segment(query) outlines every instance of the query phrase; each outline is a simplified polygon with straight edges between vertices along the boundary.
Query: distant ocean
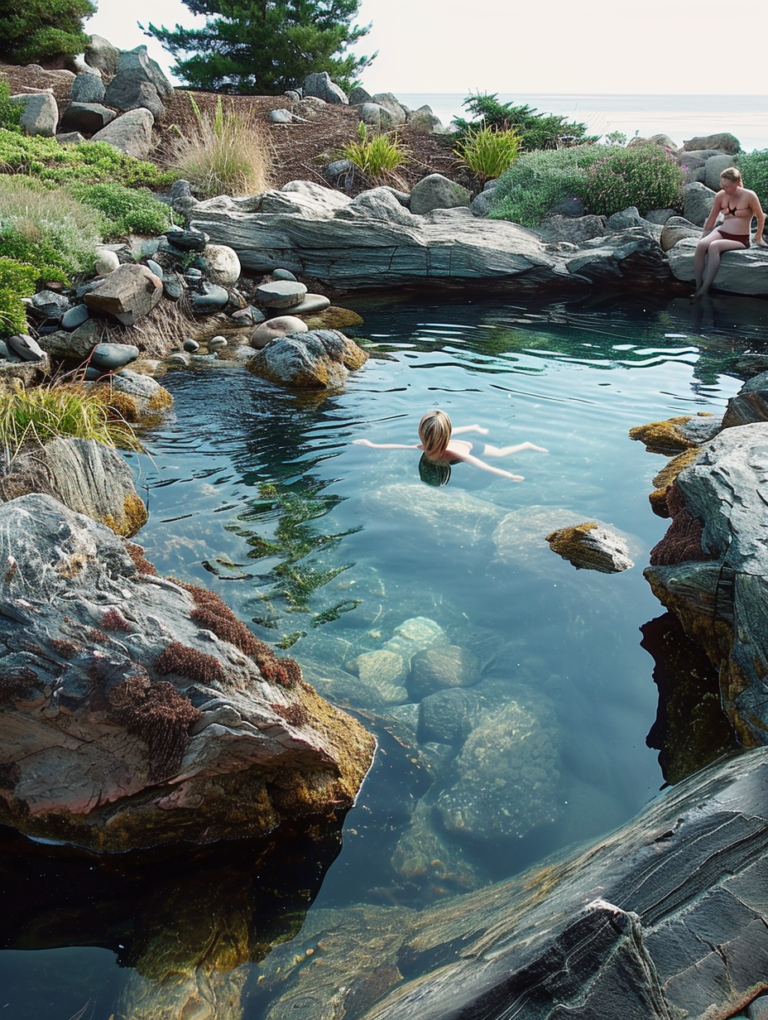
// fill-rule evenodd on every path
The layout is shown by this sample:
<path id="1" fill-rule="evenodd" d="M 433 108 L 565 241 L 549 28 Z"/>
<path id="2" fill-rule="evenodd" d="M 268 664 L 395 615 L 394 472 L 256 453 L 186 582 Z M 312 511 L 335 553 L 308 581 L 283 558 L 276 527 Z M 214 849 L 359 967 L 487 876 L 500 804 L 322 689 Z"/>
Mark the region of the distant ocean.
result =
<path id="1" fill-rule="evenodd" d="M 668 135 L 680 146 L 685 140 L 727 130 L 737 137 L 744 151 L 768 148 L 768 96 L 760 95 L 731 96 L 717 95 L 651 95 L 498 93 L 499 101 L 529 105 L 541 113 L 552 113 L 586 124 L 588 135 L 603 135 L 616 131 L 624 133 L 629 139 L 638 134 L 643 137 L 660 133 Z M 412 110 L 428 104 L 446 127 L 455 116 L 471 117 L 461 104 L 467 93 L 398 93 L 398 99 Z"/>

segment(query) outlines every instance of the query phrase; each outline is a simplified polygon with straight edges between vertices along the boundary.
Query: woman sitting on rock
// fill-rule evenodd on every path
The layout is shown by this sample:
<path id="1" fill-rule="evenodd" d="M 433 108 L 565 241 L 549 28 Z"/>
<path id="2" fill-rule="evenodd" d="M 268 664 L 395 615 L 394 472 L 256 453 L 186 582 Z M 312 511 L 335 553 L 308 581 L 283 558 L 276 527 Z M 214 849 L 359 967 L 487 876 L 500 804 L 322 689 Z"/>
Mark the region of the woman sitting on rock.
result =
<path id="1" fill-rule="evenodd" d="M 762 238 L 765 216 L 756 193 L 743 187 L 740 171 L 733 166 L 724 170 L 720 177 L 720 190 L 715 197 L 711 211 L 704 225 L 702 236 L 697 245 L 695 257 L 696 298 L 700 297 L 708 291 L 718 271 L 722 252 L 730 250 L 744 250 L 750 248 L 750 228 L 753 217 L 758 221 L 755 242 L 760 247 L 766 246 Z M 722 222 L 716 224 L 722 213 Z"/>

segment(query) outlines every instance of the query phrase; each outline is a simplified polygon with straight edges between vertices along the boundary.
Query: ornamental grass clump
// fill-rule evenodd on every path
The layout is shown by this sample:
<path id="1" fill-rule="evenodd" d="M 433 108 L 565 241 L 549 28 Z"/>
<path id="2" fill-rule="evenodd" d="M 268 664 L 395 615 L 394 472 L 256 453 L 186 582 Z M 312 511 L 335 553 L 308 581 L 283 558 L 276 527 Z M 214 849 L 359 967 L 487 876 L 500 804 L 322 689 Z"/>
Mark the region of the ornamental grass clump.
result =
<path id="1" fill-rule="evenodd" d="M 92 439 L 106 445 L 139 451 L 143 448 L 130 425 L 110 411 L 99 392 L 80 383 L 46 385 L 28 389 L 17 383 L 13 390 L 4 394 L 0 406 L 0 444 L 6 453 L 6 457 L 11 457 L 27 443 L 42 445 L 58 437 Z"/>
<path id="2" fill-rule="evenodd" d="M 177 139 L 172 146 L 167 160 L 170 167 L 188 181 L 193 192 L 202 199 L 224 195 L 253 195 L 262 193 L 271 187 L 273 157 L 269 141 L 260 122 L 252 115 L 237 114 L 233 109 L 225 109 L 220 96 L 213 113 L 201 111 L 194 98 L 189 94 L 195 118 L 192 134 Z"/>
<path id="3" fill-rule="evenodd" d="M 408 150 L 395 134 L 382 133 L 371 135 L 365 123 L 360 121 L 356 141 L 350 141 L 338 150 L 339 158 L 349 160 L 364 174 L 373 179 L 386 179 L 405 163 L 409 155 Z"/>
<path id="4" fill-rule="evenodd" d="M 609 216 L 634 205 L 642 215 L 650 209 L 680 208 L 682 189 L 685 178 L 684 172 L 673 156 L 660 146 L 650 144 L 623 149 L 614 149 L 608 156 L 594 163 L 589 169 L 584 196 L 587 212 Z"/>
<path id="5" fill-rule="evenodd" d="M 475 130 L 469 130 L 453 150 L 458 154 L 460 164 L 468 169 L 482 181 L 497 179 L 516 161 L 519 155 L 521 142 L 519 134 L 514 130 L 494 130 L 488 126 Z"/>

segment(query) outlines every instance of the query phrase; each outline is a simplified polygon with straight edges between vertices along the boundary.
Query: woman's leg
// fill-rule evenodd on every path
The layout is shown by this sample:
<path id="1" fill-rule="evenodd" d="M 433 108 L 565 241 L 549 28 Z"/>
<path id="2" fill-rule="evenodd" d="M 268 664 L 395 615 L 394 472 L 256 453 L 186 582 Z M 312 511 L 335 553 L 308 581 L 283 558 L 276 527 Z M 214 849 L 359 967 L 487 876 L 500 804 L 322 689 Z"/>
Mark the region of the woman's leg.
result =
<path id="1" fill-rule="evenodd" d="M 697 292 L 701 289 L 702 285 L 707 255 L 709 247 L 713 240 L 719 238 L 718 234 L 711 232 L 699 240 L 696 247 L 694 263 L 695 269 L 695 283 Z"/>
<path id="2" fill-rule="evenodd" d="M 706 293 L 714 280 L 719 268 L 722 252 L 730 250 L 743 250 L 745 246 L 737 241 L 725 240 L 718 237 L 708 245 L 707 252 L 706 266 L 703 277 L 697 288 L 695 296 L 699 297 Z"/>

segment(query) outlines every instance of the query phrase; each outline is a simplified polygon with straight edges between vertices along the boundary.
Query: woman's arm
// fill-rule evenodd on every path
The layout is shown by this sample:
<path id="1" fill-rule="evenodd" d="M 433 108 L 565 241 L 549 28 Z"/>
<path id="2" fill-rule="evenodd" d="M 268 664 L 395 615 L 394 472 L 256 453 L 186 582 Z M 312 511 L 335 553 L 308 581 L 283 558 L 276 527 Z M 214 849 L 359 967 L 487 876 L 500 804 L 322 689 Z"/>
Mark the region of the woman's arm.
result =
<path id="1" fill-rule="evenodd" d="M 762 209 L 760 201 L 756 193 L 749 191 L 750 203 L 750 209 L 757 221 L 756 234 L 755 242 L 759 246 L 767 246 L 763 239 L 763 231 L 765 223 L 765 214 Z"/>
<path id="2" fill-rule="evenodd" d="M 359 445 L 364 445 L 372 448 L 381 449 L 420 449 L 422 448 L 420 444 L 376 444 L 366 439 L 355 439 L 352 444 Z"/>
<path id="3" fill-rule="evenodd" d="M 464 454 L 456 453 L 456 459 L 471 464 L 491 473 L 519 482 L 524 480 L 523 476 L 516 475 L 504 470 L 490 465 L 469 453 Z"/>

